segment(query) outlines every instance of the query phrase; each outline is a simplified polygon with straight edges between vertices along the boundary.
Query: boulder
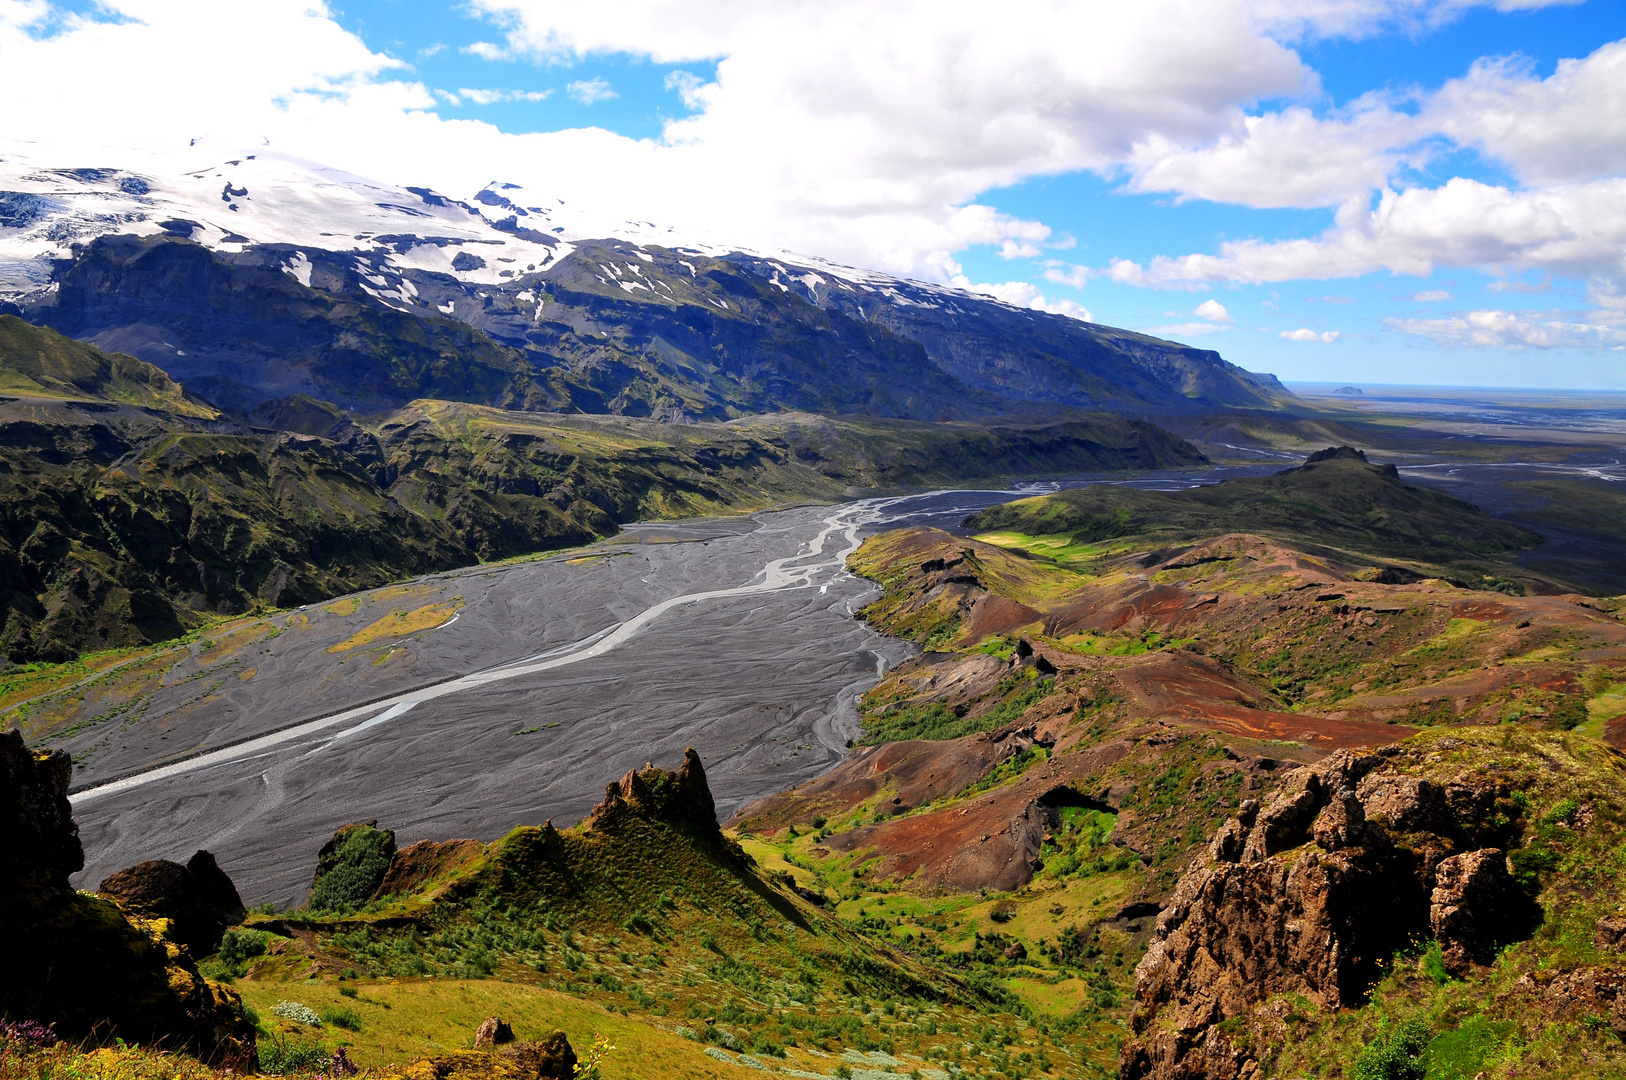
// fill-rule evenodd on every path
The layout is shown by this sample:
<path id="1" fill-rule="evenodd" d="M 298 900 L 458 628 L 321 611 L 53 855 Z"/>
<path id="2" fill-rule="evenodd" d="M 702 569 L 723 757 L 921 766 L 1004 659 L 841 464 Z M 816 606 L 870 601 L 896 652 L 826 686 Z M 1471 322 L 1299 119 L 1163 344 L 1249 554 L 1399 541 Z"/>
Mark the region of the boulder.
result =
<path id="1" fill-rule="evenodd" d="M 1473 962 L 1488 963 L 1496 946 L 1521 936 L 1539 919 L 1540 910 L 1509 875 L 1505 853 L 1499 849 L 1489 848 L 1445 858 L 1438 863 L 1431 897 L 1430 926 L 1441 945 L 1446 969 L 1456 977 L 1465 974 Z"/>
<path id="2" fill-rule="evenodd" d="M 149 860 L 113 874 L 101 882 L 98 892 L 150 917 L 171 919 L 170 938 L 185 946 L 193 957 L 200 958 L 216 952 L 226 929 L 243 921 L 247 912 L 230 878 L 220 869 L 212 853 L 200 849 L 185 866 L 166 860 Z"/>
<path id="3" fill-rule="evenodd" d="M 487 1017 L 479 1026 L 474 1037 L 474 1045 L 476 1049 L 491 1048 L 514 1041 L 513 1028 L 505 1021 L 498 1017 Z"/>
<path id="4" fill-rule="evenodd" d="M 544 1039 L 520 1044 L 506 1052 L 505 1057 L 524 1070 L 523 1075 L 543 1080 L 573 1080 L 578 1059 L 566 1035 L 561 1031 L 555 1031 Z"/>
<path id="5" fill-rule="evenodd" d="M 1600 917 L 1595 926 L 1594 945 L 1601 951 L 1621 951 L 1626 948 L 1626 913 L 1618 912 Z"/>

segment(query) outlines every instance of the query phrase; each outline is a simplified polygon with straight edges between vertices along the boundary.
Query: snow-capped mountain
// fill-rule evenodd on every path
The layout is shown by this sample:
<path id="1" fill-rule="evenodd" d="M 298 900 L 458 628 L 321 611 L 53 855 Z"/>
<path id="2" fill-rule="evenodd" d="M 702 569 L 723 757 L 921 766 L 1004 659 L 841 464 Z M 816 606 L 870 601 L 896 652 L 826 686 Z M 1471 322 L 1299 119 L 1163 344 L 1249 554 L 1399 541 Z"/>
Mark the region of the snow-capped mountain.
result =
<path id="1" fill-rule="evenodd" d="M 649 223 L 588 221 L 560 202 L 514 185 L 494 182 L 465 201 L 420 187 L 397 187 L 268 151 L 143 163 L 138 167 L 44 165 L 32 150 L 0 147 L 0 303 L 55 329 L 149 360 L 218 405 L 243 410 L 300 392 L 356 409 L 383 409 L 425 395 L 516 407 L 611 412 L 667 418 L 725 417 L 787 408 L 938 419 L 1060 408 L 1161 410 L 1266 405 L 1283 392 L 1274 379 L 1243 372 L 1211 352 L 1016 307 L 960 290 L 908 281 L 781 252 L 752 252 L 696 242 Z"/>

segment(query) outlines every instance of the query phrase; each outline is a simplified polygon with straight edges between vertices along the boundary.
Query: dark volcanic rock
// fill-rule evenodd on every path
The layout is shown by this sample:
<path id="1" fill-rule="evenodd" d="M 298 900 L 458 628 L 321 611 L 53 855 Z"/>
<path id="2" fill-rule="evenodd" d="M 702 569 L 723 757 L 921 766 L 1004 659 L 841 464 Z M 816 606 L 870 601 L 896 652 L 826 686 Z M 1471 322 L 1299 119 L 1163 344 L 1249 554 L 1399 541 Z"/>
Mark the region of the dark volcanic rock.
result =
<path id="1" fill-rule="evenodd" d="M 591 829 L 598 831 L 613 831 L 624 817 L 630 814 L 659 820 L 682 827 L 706 837 L 721 837 L 716 810 L 699 756 L 693 749 L 688 748 L 683 763 L 674 774 L 647 764 L 643 771 L 630 770 L 620 782 L 608 785 L 604 800 L 593 809 L 584 823 Z"/>
<path id="2" fill-rule="evenodd" d="M 82 851 L 66 797 L 72 764 L 66 752 L 31 752 L 16 731 L 0 734 L 0 909 L 6 912 L 7 932 L 0 946 L 0 1015 L 49 1023 L 65 1038 L 123 1039 L 192 1053 L 251 1072 L 256 1066 L 255 1036 L 236 994 L 202 978 L 185 950 L 164 934 L 165 923 L 148 921 L 133 907 L 127 912 L 114 900 L 77 893 L 68 884 L 68 874 L 82 866 Z M 196 876 L 198 895 L 220 899 L 219 881 L 208 872 L 213 859 Z"/>
<path id="3" fill-rule="evenodd" d="M 1135 1037 L 1123 1047 L 1119 1074 L 1126 1080 L 1171 1080 L 1248 1075 L 1256 1063 L 1218 1026 L 1274 995 L 1299 992 L 1328 1009 L 1359 1007 L 1381 973 L 1381 963 L 1410 941 L 1433 936 L 1442 944 L 1448 970 L 1461 975 L 1498 945 L 1530 933 L 1540 910 L 1508 874 L 1504 852 L 1519 813 L 1505 786 L 1482 776 L 1464 775 L 1445 785 L 1397 773 L 1380 754 L 1338 751 L 1318 764 L 1289 773 L 1268 805 L 1228 820 L 1209 845 L 1207 865 L 1196 865 L 1180 880 L 1159 918 L 1154 941 L 1136 971 Z"/>
<path id="4" fill-rule="evenodd" d="M 563 1031 L 555 1031 L 550 1035 L 534 1042 L 523 1043 L 510 1049 L 504 1056 L 522 1070 L 522 1075 L 542 1080 L 573 1080 L 578 1058 Z"/>
<path id="5" fill-rule="evenodd" d="M 4 845 L 5 857 L 0 864 L 0 887 L 69 890 L 69 876 L 83 867 L 83 851 L 67 794 L 72 765 L 69 754 L 59 751 L 47 754 L 28 751 L 19 731 L 0 733 L 0 844 Z"/>
<path id="6" fill-rule="evenodd" d="M 203 957 L 217 951 L 225 929 L 242 921 L 247 912 L 230 878 L 221 870 L 211 852 L 198 850 L 185 866 L 166 860 L 149 860 L 113 874 L 101 882 L 98 892 L 148 916 L 172 920 L 171 938 L 186 947 L 193 957 Z"/>

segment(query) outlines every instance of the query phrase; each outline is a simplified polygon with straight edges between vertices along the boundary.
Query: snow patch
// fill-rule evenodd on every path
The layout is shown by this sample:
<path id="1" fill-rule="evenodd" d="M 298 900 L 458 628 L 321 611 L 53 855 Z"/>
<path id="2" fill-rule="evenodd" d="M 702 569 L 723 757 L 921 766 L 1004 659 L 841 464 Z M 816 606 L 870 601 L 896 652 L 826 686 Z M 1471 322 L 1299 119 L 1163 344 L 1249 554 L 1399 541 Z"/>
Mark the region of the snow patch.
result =
<path id="1" fill-rule="evenodd" d="M 312 265 L 304 252 L 296 252 L 282 267 L 283 272 L 292 277 L 306 288 L 310 288 Z"/>

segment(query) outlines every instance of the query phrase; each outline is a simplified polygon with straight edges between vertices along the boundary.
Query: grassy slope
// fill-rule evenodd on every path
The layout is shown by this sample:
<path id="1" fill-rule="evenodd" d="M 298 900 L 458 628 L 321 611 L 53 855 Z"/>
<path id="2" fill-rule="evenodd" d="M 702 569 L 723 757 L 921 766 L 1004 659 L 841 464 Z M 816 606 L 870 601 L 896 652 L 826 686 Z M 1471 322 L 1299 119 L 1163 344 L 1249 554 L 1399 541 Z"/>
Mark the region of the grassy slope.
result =
<path id="1" fill-rule="evenodd" d="M 1536 585 L 1541 580 L 1514 565 L 1514 556 L 1539 544 L 1539 536 L 1522 527 L 1494 519 L 1462 500 L 1402 482 L 1390 467 L 1369 464 L 1351 455 L 1311 463 L 1270 477 L 1234 479 L 1174 494 L 1101 484 L 998 506 L 968 519 L 968 526 L 981 532 L 1050 537 L 1070 534 L 1075 544 L 1087 545 L 1130 538 L 1143 545 L 1169 546 L 1190 543 L 1226 532 L 1250 532 L 1331 551 L 1348 559 L 1387 560 L 1421 573 L 1456 577 L 1466 583 L 1526 578 Z"/>
<path id="2" fill-rule="evenodd" d="M 653 810 L 634 799 L 574 830 L 525 827 L 486 847 L 483 855 L 402 897 L 384 898 L 348 916 L 316 912 L 250 922 L 282 933 L 314 931 L 314 947 L 280 936 L 236 983 L 270 1032 L 298 1040 L 319 1034 L 277 1019 L 265 1007 L 290 998 L 316 1008 L 344 1006 L 338 987 L 355 986 L 359 1033 L 323 1028 L 320 1038 L 350 1041 L 369 1065 L 397 1062 L 430 1049 L 464 1045 L 481 1016 L 508 1009 L 523 1030 L 562 1026 L 581 1047 L 593 1030 L 623 1035 L 652 1054 L 606 1071 L 606 1076 L 659 1076 L 661 1063 L 689 1068 L 689 1075 L 732 1075 L 714 1062 L 739 1060 L 742 1052 L 822 1077 L 862 1055 L 888 1055 L 906 1072 L 949 1060 L 1016 1061 L 1015 1075 L 1043 1076 L 1070 1059 L 1060 1041 L 1010 1013 L 998 988 L 986 991 L 798 898 L 775 868 L 760 866 L 712 826 Z M 670 790 L 672 774 L 647 769 L 638 779 L 651 791 Z M 445 1002 L 446 1016 L 426 1018 Z"/>
<path id="3" fill-rule="evenodd" d="M 187 417 L 214 418 L 218 411 L 186 395 L 178 383 L 153 365 L 121 353 L 110 354 L 10 315 L 0 315 L 0 393 L 52 398 L 106 401 L 157 409 Z"/>

